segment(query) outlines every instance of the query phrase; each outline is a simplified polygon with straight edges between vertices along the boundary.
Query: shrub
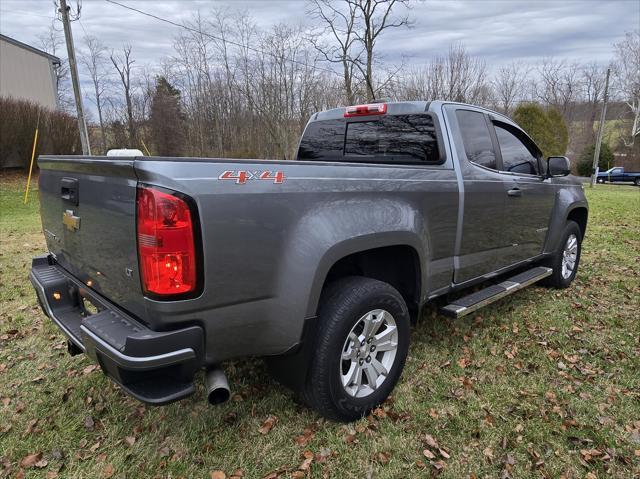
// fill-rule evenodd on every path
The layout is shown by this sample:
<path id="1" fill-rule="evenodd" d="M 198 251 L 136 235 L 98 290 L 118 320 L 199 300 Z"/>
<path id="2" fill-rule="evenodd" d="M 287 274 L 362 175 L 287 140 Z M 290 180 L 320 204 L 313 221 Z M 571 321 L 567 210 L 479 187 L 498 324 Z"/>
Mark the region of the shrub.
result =
<path id="1" fill-rule="evenodd" d="M 77 122 L 75 118 L 63 112 L 48 109 L 27 101 L 4 97 L 0 97 L 0 149 L 0 168 L 17 167 L 28 169 L 31 157 L 34 135 L 39 113 L 39 134 L 36 155 L 49 154 L 78 154 L 81 150 Z"/>
<path id="2" fill-rule="evenodd" d="M 593 159 L 595 152 L 595 144 L 592 144 L 584 149 L 580 155 L 577 166 L 577 171 L 580 176 L 591 176 Z M 599 171 L 605 171 L 614 166 L 614 155 L 607 143 L 602 142 L 598 162 Z"/>
<path id="3" fill-rule="evenodd" d="M 565 154 L 568 143 L 568 129 L 566 124 L 559 111 L 553 108 L 547 110 L 536 104 L 531 103 L 519 105 L 514 112 L 513 118 L 531 137 L 542 151 L 544 157 L 555 156 L 561 156 Z"/>

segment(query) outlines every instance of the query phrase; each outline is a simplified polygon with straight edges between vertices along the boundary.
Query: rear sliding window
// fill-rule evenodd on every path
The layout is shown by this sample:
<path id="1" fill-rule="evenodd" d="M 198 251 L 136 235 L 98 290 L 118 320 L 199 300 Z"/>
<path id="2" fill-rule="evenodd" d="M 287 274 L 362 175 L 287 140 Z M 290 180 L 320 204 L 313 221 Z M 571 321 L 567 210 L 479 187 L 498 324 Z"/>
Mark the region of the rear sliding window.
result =
<path id="1" fill-rule="evenodd" d="M 437 164 L 441 163 L 438 147 L 436 131 L 433 119 L 430 115 L 389 115 L 372 120 L 347 122 L 343 120 L 330 120 L 314 122 L 308 125 L 300 145 L 298 159 L 303 160 L 382 162 Z"/>

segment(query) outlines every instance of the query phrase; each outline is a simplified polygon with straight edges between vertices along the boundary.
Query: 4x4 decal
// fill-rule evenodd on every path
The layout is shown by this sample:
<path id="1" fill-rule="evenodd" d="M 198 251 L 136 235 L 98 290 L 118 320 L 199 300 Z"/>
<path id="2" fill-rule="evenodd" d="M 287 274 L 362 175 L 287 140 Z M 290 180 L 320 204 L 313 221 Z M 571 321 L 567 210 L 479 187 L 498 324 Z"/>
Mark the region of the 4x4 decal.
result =
<path id="1" fill-rule="evenodd" d="M 220 180 L 234 180 L 236 184 L 244 184 L 250 180 L 271 180 L 275 184 L 282 184 L 285 179 L 284 172 L 280 171 L 257 171 L 235 170 L 226 170 L 217 178 Z"/>

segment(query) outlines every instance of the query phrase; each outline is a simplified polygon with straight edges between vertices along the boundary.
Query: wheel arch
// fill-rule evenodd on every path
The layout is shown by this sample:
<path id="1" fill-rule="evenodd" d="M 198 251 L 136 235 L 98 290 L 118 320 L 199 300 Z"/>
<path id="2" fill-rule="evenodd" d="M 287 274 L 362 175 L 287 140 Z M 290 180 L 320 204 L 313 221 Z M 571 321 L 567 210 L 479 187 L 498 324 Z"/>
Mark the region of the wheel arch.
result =
<path id="1" fill-rule="evenodd" d="M 412 321 L 416 320 L 421 303 L 426 277 L 424 255 L 418 238 L 411 232 L 394 232 L 389 239 L 383 237 L 387 235 L 378 235 L 374 238 L 355 238 L 336 245 L 325 254 L 316 273 L 307 311 L 307 316 L 315 316 L 322 291 L 330 282 L 345 276 L 361 276 L 379 280 L 390 284 L 400 292 L 408 306 Z"/>
<path id="2" fill-rule="evenodd" d="M 560 188 L 556 195 L 555 204 L 550 219 L 549 228 L 544 250 L 544 254 L 552 254 L 558 249 L 561 234 L 568 220 L 574 221 L 579 225 L 583 239 L 586 232 L 588 217 L 588 205 L 583 190 L 572 186 L 568 187 Z"/>
<path id="3" fill-rule="evenodd" d="M 569 211 L 567 215 L 567 221 L 573 221 L 577 223 L 580 229 L 581 233 L 582 239 L 585 237 L 587 225 L 588 217 L 588 209 L 583 206 L 576 206 Z"/>

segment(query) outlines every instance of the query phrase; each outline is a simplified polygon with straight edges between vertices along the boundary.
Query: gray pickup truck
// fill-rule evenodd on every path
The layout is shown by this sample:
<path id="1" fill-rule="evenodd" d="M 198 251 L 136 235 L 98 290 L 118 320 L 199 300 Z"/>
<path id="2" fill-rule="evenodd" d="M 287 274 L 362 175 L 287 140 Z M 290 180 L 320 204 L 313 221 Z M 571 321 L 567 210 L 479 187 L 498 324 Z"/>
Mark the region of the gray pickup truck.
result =
<path id="1" fill-rule="evenodd" d="M 145 157 L 39 157 L 39 190 L 43 229 L 49 253 L 33 259 L 30 277 L 43 310 L 67 337 L 70 354 L 86 353 L 126 392 L 148 404 L 164 404 L 195 393 L 195 375 L 204 369 L 207 397 L 214 404 L 229 397 L 229 387 L 220 365 L 227 360 L 246 356 L 265 357 L 271 372 L 325 418 L 347 421 L 361 417 L 389 395 L 401 375 L 409 347 L 410 330 L 425 304 L 439 297 L 452 299 L 441 310 L 456 319 L 540 279 L 552 287 L 566 288 L 576 276 L 589 209 L 580 183 L 569 177 L 569 161 L 564 157 L 543 158 L 533 141 L 509 117 L 481 108 L 447 101 L 377 103 L 329 110 L 312 115 L 300 141 L 297 161 Z M 474 285 L 473 294 L 460 293 Z"/>

